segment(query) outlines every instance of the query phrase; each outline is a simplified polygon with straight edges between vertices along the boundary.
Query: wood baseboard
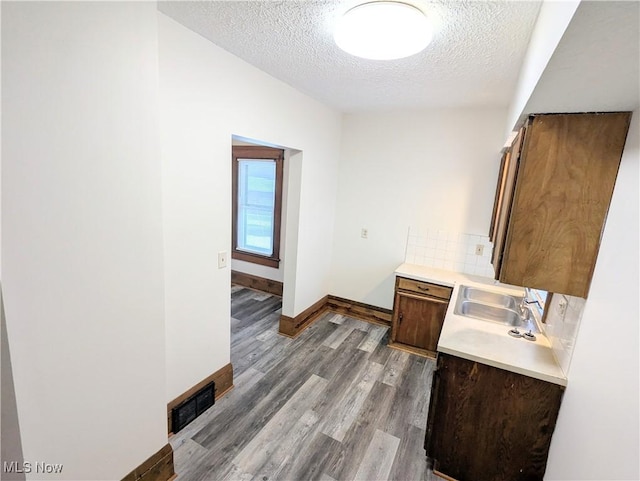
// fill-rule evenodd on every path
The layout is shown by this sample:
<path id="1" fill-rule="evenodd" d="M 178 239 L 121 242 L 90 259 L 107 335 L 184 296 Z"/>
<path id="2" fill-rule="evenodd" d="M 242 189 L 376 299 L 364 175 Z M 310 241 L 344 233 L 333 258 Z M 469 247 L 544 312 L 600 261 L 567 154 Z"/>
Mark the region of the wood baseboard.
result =
<path id="1" fill-rule="evenodd" d="M 390 327 L 391 326 L 392 310 L 378 307 L 359 302 L 353 301 L 335 296 L 329 294 L 327 304 L 327 308 L 334 312 L 372 323 Z"/>
<path id="2" fill-rule="evenodd" d="M 433 474 L 444 481 L 457 481 L 456 479 L 448 476 L 434 469 L 433 472 Z"/>
<path id="3" fill-rule="evenodd" d="M 311 324 L 311 322 L 321 315 L 326 309 L 326 305 L 328 296 L 325 296 L 304 311 L 293 318 L 287 316 L 281 315 L 279 325 L 279 333 L 287 337 L 293 338 L 296 337 Z"/>
<path id="4" fill-rule="evenodd" d="M 410 353 L 418 355 L 426 358 L 435 359 L 438 357 L 436 352 L 423 349 L 417 347 L 391 341 L 388 342 L 388 347 Z"/>
<path id="5" fill-rule="evenodd" d="M 391 325 L 392 311 L 388 309 L 378 307 L 359 302 L 346 299 L 331 295 L 328 295 L 318 301 L 294 318 L 282 315 L 280 319 L 279 329 L 279 333 L 287 337 L 294 338 L 296 337 L 324 312 L 329 311 L 344 315 L 368 322 L 388 327 Z"/>
<path id="6" fill-rule="evenodd" d="M 276 295 L 281 297 L 283 292 L 283 283 L 281 282 L 253 275 L 231 270 L 231 280 L 232 284 L 236 284 L 241 286 L 250 288 Z"/>
<path id="7" fill-rule="evenodd" d="M 167 481 L 172 480 L 176 477 L 173 460 L 173 451 L 171 446 L 168 442 L 167 444 L 124 477 L 121 481 Z"/>
<path id="8" fill-rule="evenodd" d="M 188 390 L 167 404 L 167 414 L 168 432 L 172 434 L 172 418 L 171 413 L 173 409 L 212 381 L 215 381 L 215 399 L 216 401 L 223 396 L 233 388 L 233 369 L 231 363 L 229 363 L 217 371 L 210 375 Z"/>

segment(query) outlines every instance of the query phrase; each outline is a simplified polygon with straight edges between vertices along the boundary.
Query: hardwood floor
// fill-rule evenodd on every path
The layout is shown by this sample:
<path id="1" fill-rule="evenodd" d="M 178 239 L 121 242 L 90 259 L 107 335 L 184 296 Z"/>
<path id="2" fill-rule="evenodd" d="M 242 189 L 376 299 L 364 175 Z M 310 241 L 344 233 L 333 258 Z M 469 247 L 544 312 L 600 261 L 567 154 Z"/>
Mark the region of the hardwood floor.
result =
<path id="1" fill-rule="evenodd" d="M 252 480 L 256 481 L 295 480 L 349 481 L 354 480 L 436 480 L 427 465 L 423 447 L 430 386 L 435 363 L 431 360 L 386 347 L 388 328 L 332 313 L 325 314 L 294 340 L 277 334 L 281 305 L 279 297 L 235 286 L 232 290 L 231 349 L 235 388 L 195 421 L 171 438 L 178 481 Z"/>

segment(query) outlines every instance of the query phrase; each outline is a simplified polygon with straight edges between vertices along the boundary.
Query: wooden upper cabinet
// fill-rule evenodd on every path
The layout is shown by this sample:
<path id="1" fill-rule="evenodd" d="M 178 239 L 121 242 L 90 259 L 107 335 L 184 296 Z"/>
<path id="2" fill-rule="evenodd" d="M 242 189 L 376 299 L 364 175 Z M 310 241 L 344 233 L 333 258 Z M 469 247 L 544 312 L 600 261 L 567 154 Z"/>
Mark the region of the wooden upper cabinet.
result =
<path id="1" fill-rule="evenodd" d="M 506 237 L 508 222 L 511 210 L 520 155 L 526 128 L 522 127 L 514 140 L 511 147 L 503 156 L 497 188 L 490 237 L 495 247 L 492 254 L 492 261 L 496 273 L 500 273 L 503 251 Z"/>
<path id="2" fill-rule="evenodd" d="M 513 162 L 513 151 L 510 165 L 505 165 L 502 174 L 505 178 L 505 191 L 500 212 L 496 216 L 494 231 L 494 264 L 497 278 L 502 282 L 587 298 L 609 206 L 631 117 L 631 113 L 602 113 L 598 114 L 553 114 L 532 116 L 528 121 L 519 159 Z M 513 200 L 508 199 L 509 184 L 513 174 Z"/>

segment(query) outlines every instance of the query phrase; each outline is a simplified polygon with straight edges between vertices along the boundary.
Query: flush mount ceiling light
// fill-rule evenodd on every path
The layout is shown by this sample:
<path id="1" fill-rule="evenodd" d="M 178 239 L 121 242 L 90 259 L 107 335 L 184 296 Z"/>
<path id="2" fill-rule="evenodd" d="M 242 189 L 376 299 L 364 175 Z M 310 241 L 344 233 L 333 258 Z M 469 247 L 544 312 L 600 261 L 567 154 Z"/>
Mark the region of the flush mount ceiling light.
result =
<path id="1" fill-rule="evenodd" d="M 334 38 L 337 45 L 343 50 L 355 56 L 377 60 L 387 60 L 403 58 L 413 55 L 423 50 L 431 41 L 433 34 L 433 28 L 424 13 L 419 9 L 408 4 L 392 1 L 380 1 L 359 5 L 347 11 L 338 23 L 334 32 Z"/>

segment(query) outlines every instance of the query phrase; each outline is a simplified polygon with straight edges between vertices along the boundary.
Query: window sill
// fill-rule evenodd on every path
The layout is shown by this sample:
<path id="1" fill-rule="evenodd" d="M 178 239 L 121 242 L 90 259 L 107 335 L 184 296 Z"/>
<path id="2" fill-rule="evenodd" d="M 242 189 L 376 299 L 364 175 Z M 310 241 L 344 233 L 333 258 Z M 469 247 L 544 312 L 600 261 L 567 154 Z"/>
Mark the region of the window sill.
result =
<path id="1" fill-rule="evenodd" d="M 256 254 L 234 250 L 232 253 L 232 259 L 240 260 L 243 261 L 262 265 L 275 268 L 279 268 L 280 259 L 269 257 L 263 256 Z"/>

